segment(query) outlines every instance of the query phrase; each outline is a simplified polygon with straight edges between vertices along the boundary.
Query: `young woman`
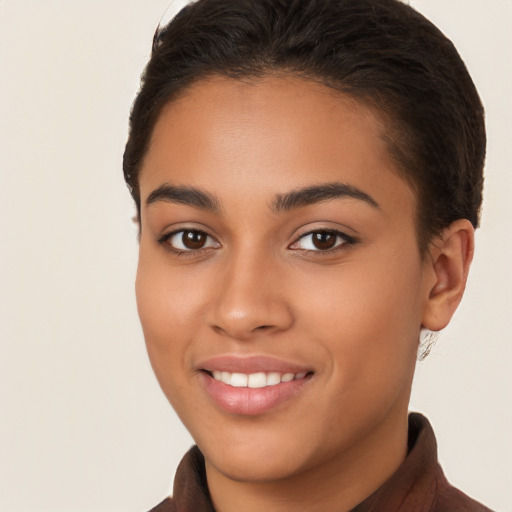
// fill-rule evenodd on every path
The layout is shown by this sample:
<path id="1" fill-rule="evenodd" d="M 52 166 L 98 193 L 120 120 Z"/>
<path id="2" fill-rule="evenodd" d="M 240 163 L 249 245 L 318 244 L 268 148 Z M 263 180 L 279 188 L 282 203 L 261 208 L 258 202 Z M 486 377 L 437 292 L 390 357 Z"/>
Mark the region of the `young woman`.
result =
<path id="1" fill-rule="evenodd" d="M 446 327 L 462 297 L 472 256 L 481 200 L 485 137 L 482 106 L 470 76 L 452 44 L 425 18 L 398 0 L 199 0 L 184 8 L 154 39 L 153 52 L 132 110 L 130 134 L 125 153 L 124 174 L 137 206 L 140 223 L 140 254 L 136 288 L 139 312 L 152 365 L 164 392 L 198 445 L 184 457 L 175 479 L 174 494 L 152 510 L 167 511 L 479 511 L 488 510 L 448 484 L 437 461 L 435 438 L 427 419 L 407 412 L 419 341 Z"/>

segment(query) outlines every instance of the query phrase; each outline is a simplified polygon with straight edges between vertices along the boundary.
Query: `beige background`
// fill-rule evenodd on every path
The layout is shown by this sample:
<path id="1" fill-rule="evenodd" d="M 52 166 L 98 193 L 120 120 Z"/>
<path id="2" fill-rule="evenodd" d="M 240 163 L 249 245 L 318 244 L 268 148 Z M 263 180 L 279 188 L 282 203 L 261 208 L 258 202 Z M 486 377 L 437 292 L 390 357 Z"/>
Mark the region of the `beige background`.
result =
<path id="1" fill-rule="evenodd" d="M 122 179 L 121 159 L 127 132 L 127 117 L 141 70 L 148 56 L 153 32 L 169 0 L 0 0 L 0 510 L 15 512 L 144 512 L 166 495 L 178 460 L 192 442 L 159 391 L 148 362 L 135 309 L 133 286 L 137 247 L 136 232 L 130 221 L 133 209 Z M 453 39 L 473 75 L 487 108 L 489 140 L 484 214 L 473 271 L 463 305 L 428 360 L 420 365 L 411 408 L 426 413 L 436 428 L 442 463 L 452 482 L 499 511 L 512 511 L 512 219 L 511 125 L 512 105 L 512 2 L 508 0 L 419 0 L 411 1 Z"/>

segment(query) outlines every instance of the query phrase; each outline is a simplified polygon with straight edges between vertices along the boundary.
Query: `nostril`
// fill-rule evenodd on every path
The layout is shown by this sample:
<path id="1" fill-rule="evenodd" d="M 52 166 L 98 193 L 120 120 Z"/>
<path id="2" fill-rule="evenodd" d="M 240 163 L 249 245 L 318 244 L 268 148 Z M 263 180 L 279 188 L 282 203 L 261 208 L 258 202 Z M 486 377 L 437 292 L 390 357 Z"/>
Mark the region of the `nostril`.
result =
<path id="1" fill-rule="evenodd" d="M 221 327 L 216 325 L 213 325 L 212 328 L 217 334 L 221 334 L 221 335 L 225 334 L 225 330 Z"/>
<path id="2" fill-rule="evenodd" d="M 254 329 L 257 330 L 267 330 L 273 327 L 270 325 L 261 325 L 263 326 L 259 326 Z"/>
<path id="3" fill-rule="evenodd" d="M 213 325 L 211 326 L 215 333 L 222 336 L 230 336 L 235 337 L 238 339 L 247 339 L 253 334 L 260 332 L 260 333 L 271 332 L 274 326 L 270 324 L 266 324 L 264 325 L 260 325 L 256 327 L 247 329 L 244 333 L 234 330 L 236 329 L 226 329 L 221 326 L 217 325 Z"/>

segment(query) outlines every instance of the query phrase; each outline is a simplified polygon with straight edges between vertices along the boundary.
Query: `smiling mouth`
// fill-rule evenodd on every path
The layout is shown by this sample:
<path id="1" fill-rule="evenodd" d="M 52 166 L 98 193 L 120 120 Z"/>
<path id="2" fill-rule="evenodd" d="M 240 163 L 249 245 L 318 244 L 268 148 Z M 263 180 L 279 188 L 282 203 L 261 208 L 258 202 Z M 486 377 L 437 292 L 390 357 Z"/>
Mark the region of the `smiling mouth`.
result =
<path id="1" fill-rule="evenodd" d="M 202 377 L 201 382 L 206 393 L 220 409 L 230 414 L 252 416 L 268 413 L 279 407 L 289 403 L 299 397 L 311 381 L 314 375 L 313 371 L 295 373 L 271 371 L 266 372 L 262 371 L 250 373 L 232 372 L 221 370 L 209 370 L 203 369 L 200 373 Z"/>
<path id="2" fill-rule="evenodd" d="M 242 357 L 235 355 L 225 354 L 199 361 L 196 366 L 199 377 L 200 386 L 209 398 L 219 410 L 229 414 L 248 416 L 253 416 L 270 413 L 281 409 L 301 399 L 305 392 L 310 386 L 316 373 L 310 365 L 263 355 L 257 355 Z"/>
<path id="3" fill-rule="evenodd" d="M 223 371 L 206 371 L 212 378 L 229 386 L 241 388 L 261 388 L 279 385 L 279 384 L 291 382 L 295 380 L 300 380 L 312 375 L 312 372 L 290 373 L 268 372 L 258 372 L 249 374 Z"/>

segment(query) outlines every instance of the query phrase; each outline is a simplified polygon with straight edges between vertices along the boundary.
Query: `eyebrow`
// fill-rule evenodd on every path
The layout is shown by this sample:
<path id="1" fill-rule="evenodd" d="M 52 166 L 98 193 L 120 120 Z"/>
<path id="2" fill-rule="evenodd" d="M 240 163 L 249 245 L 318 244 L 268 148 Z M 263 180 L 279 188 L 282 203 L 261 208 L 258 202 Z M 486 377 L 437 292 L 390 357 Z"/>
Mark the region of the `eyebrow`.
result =
<path id="1" fill-rule="evenodd" d="M 271 204 L 271 209 L 276 213 L 284 212 L 333 199 L 352 198 L 365 202 L 376 209 L 380 209 L 380 205 L 367 193 L 352 185 L 337 182 L 333 182 L 299 188 L 283 194 L 277 194 Z M 168 184 L 164 184 L 150 193 L 146 201 L 146 206 L 161 201 L 181 204 L 217 213 L 221 211 L 219 200 L 212 194 L 199 188 L 187 186 L 176 186 Z"/>
<path id="2" fill-rule="evenodd" d="M 175 186 L 168 184 L 164 184 L 159 187 L 150 193 L 146 201 L 146 206 L 161 201 L 182 204 L 204 210 L 215 212 L 219 212 L 220 208 L 219 201 L 211 194 L 196 187 L 182 186 Z"/>
<path id="3" fill-rule="evenodd" d="M 299 188 L 287 193 L 277 195 L 273 201 L 271 207 L 275 213 L 284 212 L 333 199 L 346 198 L 352 198 L 363 201 L 376 209 L 380 209 L 378 202 L 368 194 L 356 187 L 348 184 L 336 182 L 322 184 L 309 186 L 303 188 Z"/>

